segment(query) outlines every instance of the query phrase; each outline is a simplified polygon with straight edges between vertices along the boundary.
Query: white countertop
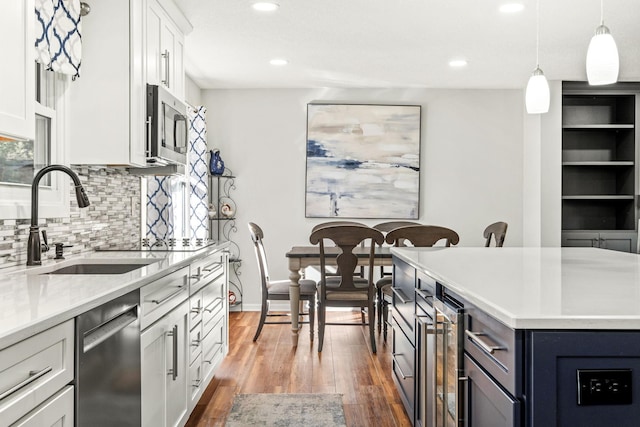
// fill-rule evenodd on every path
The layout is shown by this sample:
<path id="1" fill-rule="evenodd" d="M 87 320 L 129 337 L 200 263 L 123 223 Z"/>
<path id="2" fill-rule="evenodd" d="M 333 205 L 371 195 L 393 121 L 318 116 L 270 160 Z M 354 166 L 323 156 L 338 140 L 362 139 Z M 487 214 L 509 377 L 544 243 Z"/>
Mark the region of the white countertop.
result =
<path id="1" fill-rule="evenodd" d="M 448 248 L 393 248 L 392 253 L 435 279 L 453 292 L 510 327 L 516 329 L 613 329 L 640 330 L 640 255 L 593 248 L 476 248 L 452 247 Z"/>
<path id="2" fill-rule="evenodd" d="M 195 252 L 129 251 L 117 251 L 97 252 L 65 260 L 43 262 L 43 266 L 35 267 L 19 267 L 0 274 L 0 349 L 61 323 L 117 297 L 139 288 L 171 271 L 190 264 L 193 260 L 222 249 L 228 245 L 212 245 Z M 52 271 L 52 266 L 59 267 L 75 263 L 78 259 L 93 260 L 98 263 L 102 260 L 112 260 L 116 262 L 139 259 L 151 259 L 159 261 L 124 274 L 76 275 L 63 275 L 39 274 L 44 271 Z"/>

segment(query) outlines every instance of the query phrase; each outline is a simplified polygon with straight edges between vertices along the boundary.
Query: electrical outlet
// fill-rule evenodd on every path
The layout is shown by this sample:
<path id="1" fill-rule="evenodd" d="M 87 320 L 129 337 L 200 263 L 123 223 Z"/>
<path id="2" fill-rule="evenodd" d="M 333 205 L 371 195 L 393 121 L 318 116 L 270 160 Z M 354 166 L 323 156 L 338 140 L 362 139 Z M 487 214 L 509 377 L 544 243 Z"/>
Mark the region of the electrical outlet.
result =
<path id="1" fill-rule="evenodd" d="M 605 405 L 628 404 L 632 404 L 632 369 L 596 370 L 587 370 L 577 369 L 578 395 L 578 405 L 582 406 L 587 405 Z"/>

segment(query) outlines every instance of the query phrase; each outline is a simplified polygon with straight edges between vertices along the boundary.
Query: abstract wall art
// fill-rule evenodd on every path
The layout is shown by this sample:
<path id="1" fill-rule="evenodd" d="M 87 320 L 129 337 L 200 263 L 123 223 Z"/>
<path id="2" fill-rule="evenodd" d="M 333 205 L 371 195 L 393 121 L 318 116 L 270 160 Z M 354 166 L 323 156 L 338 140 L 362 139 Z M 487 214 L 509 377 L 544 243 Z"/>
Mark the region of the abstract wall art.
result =
<path id="1" fill-rule="evenodd" d="M 307 106 L 306 201 L 306 218 L 356 218 L 419 219 L 419 210 L 421 107 L 416 105 L 323 104 L 310 102 Z"/>

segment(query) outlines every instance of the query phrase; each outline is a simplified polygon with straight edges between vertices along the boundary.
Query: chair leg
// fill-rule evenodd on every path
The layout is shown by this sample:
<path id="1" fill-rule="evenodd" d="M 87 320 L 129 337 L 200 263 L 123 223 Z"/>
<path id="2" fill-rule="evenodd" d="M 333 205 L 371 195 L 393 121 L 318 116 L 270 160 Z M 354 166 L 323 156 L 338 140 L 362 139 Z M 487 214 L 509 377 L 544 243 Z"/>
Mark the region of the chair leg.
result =
<path id="1" fill-rule="evenodd" d="M 310 340 L 312 343 L 314 339 L 314 332 L 315 310 L 315 298 L 313 298 L 309 300 L 309 307 L 308 312 L 309 318 Z"/>
<path id="2" fill-rule="evenodd" d="M 318 308 L 318 339 L 319 337 L 318 346 L 318 352 L 321 352 L 323 347 L 324 334 L 325 330 L 325 323 L 326 309 L 321 302 Z"/>
<path id="3" fill-rule="evenodd" d="M 375 318 L 374 305 L 375 303 L 372 299 L 369 303 L 368 312 L 369 310 L 369 327 L 370 337 L 372 352 L 374 355 L 376 352 L 375 329 Z"/>
<path id="4" fill-rule="evenodd" d="M 364 324 L 366 323 L 365 316 L 365 312 L 364 308 L 361 308 L 360 313 L 361 311 L 361 323 Z"/>
<path id="5" fill-rule="evenodd" d="M 266 301 L 263 301 L 261 312 L 260 320 L 255 334 L 253 338 L 254 343 L 258 338 L 264 325 L 267 315 L 268 310 Z"/>
<path id="6" fill-rule="evenodd" d="M 386 343 L 387 337 L 388 315 L 388 310 L 389 312 L 388 306 L 388 302 L 383 300 L 382 303 L 383 311 L 382 309 L 383 326 L 383 338 Z"/>
<path id="7" fill-rule="evenodd" d="M 378 333 L 382 332 L 381 331 L 382 325 L 382 317 L 381 312 L 382 314 L 383 300 L 382 292 L 381 288 L 377 288 L 376 292 L 377 294 L 376 308 L 377 318 Z"/>

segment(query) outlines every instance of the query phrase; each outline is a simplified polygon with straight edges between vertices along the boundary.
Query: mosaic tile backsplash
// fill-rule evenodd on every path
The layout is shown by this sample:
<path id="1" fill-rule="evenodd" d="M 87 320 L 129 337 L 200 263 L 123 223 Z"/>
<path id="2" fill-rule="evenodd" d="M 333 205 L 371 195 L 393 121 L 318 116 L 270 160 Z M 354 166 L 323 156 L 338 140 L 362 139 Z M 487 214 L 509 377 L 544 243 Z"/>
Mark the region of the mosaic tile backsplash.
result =
<path id="1" fill-rule="evenodd" d="M 60 242 L 73 247 L 65 248 L 65 254 L 71 255 L 118 246 L 122 244 L 140 240 L 141 224 L 140 220 L 141 180 L 139 176 L 131 175 L 123 169 L 73 165 L 71 168 L 78 174 L 92 204 L 88 208 L 80 209 L 76 206 L 75 194 L 71 195 L 70 218 L 52 218 L 39 221 L 41 230 L 46 229 L 51 250 L 42 255 L 42 259 L 55 257 L 53 243 Z M 29 218 L 15 220 L 0 220 L 0 269 L 26 263 L 26 251 L 30 222 Z"/>

